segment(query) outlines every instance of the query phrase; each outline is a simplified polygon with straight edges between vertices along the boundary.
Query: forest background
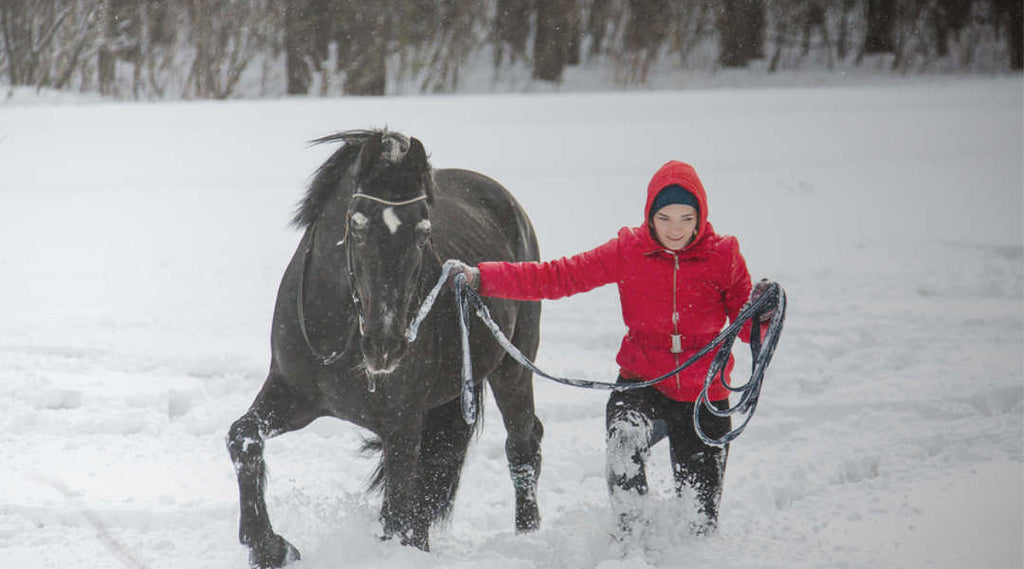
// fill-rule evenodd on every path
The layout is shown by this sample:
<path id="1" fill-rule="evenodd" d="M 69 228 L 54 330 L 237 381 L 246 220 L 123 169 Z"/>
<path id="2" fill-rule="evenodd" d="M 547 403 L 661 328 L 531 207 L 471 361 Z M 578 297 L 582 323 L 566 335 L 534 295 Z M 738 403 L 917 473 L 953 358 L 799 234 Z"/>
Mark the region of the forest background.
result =
<path id="1" fill-rule="evenodd" d="M 0 0 L 0 101 L 25 88 L 91 94 L 122 100 L 272 98 L 293 95 L 319 96 L 685 88 L 718 81 L 740 68 L 746 80 L 812 72 L 817 77 L 1003 74 L 1022 70 L 1022 3 L 1018 0 L 401 0 L 371 2 L 350 0 Z"/>

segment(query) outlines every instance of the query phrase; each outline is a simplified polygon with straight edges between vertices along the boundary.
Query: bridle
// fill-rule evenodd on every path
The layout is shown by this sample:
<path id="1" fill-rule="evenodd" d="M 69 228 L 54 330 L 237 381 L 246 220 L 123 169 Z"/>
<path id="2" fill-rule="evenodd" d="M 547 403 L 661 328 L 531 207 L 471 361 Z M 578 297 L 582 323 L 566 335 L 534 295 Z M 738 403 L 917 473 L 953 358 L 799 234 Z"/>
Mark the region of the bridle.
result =
<path id="1" fill-rule="evenodd" d="M 362 198 L 386 205 L 391 206 L 398 206 L 409 205 L 421 201 L 427 200 L 427 194 L 422 194 L 417 197 L 408 200 L 400 201 L 391 201 L 359 192 L 352 195 L 352 198 Z"/>
<path id="2" fill-rule="evenodd" d="M 518 363 L 536 375 L 560 383 L 576 387 L 617 391 L 627 391 L 651 387 L 674 376 L 717 348 L 700 393 L 694 405 L 693 422 L 695 431 L 705 444 L 722 447 L 738 437 L 748 424 L 756 408 L 765 372 L 772 358 L 782 330 L 787 304 L 785 291 L 774 281 L 757 300 L 750 301 L 739 311 L 734 320 L 711 341 L 676 368 L 658 377 L 645 381 L 612 383 L 555 376 L 542 371 L 508 339 L 491 316 L 480 295 L 470 287 L 465 274 L 457 274 L 453 277 L 455 301 L 462 343 L 461 403 L 464 421 L 471 426 L 476 421 L 477 409 L 469 337 L 470 310 L 474 310 L 502 348 Z M 770 309 L 771 302 L 776 304 L 762 342 L 759 325 L 751 327 L 752 374 L 750 380 L 742 386 L 734 387 L 725 379 L 733 343 L 748 320 L 759 322 L 762 313 Z M 438 296 L 447 283 L 459 261 L 449 260 L 442 265 L 441 276 L 424 301 L 410 327 L 407 337 L 410 343 L 416 340 L 419 327 L 430 311 Z M 742 424 L 717 439 L 708 436 L 701 426 L 699 416 L 702 407 L 715 416 L 726 417 L 736 414 L 746 414 Z M 739 403 L 721 411 L 711 404 L 707 393 L 716 378 L 729 392 L 741 394 Z"/>
<path id="3" fill-rule="evenodd" d="M 408 205 L 427 200 L 427 195 L 423 194 L 411 199 L 400 201 L 391 201 L 359 192 L 352 194 L 352 199 L 349 203 L 349 209 L 346 215 L 346 226 L 345 235 L 337 245 L 346 244 L 346 263 L 353 302 L 357 309 L 361 335 L 363 332 L 363 320 L 362 313 L 360 309 L 361 304 L 355 285 L 354 287 L 355 274 L 352 262 L 352 256 L 349 252 L 347 243 L 350 221 L 352 217 L 352 202 L 357 198 L 363 198 L 381 204 L 394 207 Z"/>
<path id="4" fill-rule="evenodd" d="M 385 205 L 392 206 L 401 206 L 408 205 L 429 199 L 426 194 L 407 200 L 401 201 L 391 201 L 380 198 L 359 192 L 351 195 L 351 199 L 362 198 Z M 346 214 L 346 227 L 342 239 L 336 244 L 339 246 L 345 243 L 348 239 L 350 222 L 352 214 L 351 201 L 350 199 L 349 211 Z"/>
<path id="5" fill-rule="evenodd" d="M 340 351 L 332 350 L 330 354 L 324 354 L 317 349 L 310 340 L 306 325 L 304 310 L 304 282 L 308 263 L 311 257 L 316 238 L 316 234 L 319 224 L 319 219 L 312 227 L 308 243 L 301 263 L 298 287 L 296 298 L 297 317 L 300 330 L 307 347 L 310 351 L 322 365 L 327 366 L 334 364 L 344 356 L 344 350 Z M 352 214 L 352 203 L 357 197 L 385 205 L 394 207 L 414 204 L 429 199 L 426 193 L 410 199 L 399 201 L 388 200 L 360 192 L 352 194 L 346 214 L 346 225 L 342 239 L 336 243 L 337 247 L 346 244 L 346 268 L 348 273 L 351 295 L 358 317 L 360 334 L 363 334 L 363 318 L 360 308 L 361 304 L 354 284 L 354 269 L 352 263 L 352 257 L 348 250 L 347 244 Z M 372 376 L 368 373 L 370 391 L 374 390 Z"/>

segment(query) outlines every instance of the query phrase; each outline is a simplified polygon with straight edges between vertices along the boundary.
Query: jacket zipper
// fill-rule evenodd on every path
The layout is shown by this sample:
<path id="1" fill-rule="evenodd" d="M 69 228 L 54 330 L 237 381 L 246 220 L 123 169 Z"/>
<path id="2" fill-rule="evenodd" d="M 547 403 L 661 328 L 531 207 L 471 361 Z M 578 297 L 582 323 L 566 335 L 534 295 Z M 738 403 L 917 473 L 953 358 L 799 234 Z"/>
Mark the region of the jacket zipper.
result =
<path id="1" fill-rule="evenodd" d="M 679 332 L 679 315 L 677 303 L 677 281 L 679 266 L 679 261 L 678 256 L 675 252 L 671 252 L 674 260 L 672 299 L 672 320 L 674 333 L 671 338 L 671 351 L 673 354 L 676 368 L 679 366 L 679 355 L 682 351 L 681 346 L 681 336 Z M 681 385 L 679 373 L 676 373 L 675 379 L 677 390 L 681 390 Z"/>

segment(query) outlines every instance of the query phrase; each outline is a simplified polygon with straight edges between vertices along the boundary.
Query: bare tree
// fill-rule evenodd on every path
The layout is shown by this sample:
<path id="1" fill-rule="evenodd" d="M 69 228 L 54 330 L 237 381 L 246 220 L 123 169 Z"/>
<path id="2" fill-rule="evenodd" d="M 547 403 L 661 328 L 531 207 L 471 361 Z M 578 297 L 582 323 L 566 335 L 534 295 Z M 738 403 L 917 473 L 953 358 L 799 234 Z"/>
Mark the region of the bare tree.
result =
<path id="1" fill-rule="evenodd" d="M 184 35 L 187 35 L 188 21 L 186 11 L 161 0 L 144 0 L 140 7 L 140 18 L 143 31 L 141 37 L 146 90 L 152 96 L 159 98 L 166 97 L 171 76 L 177 71 L 175 65 L 182 33 L 178 28 L 185 28 Z"/>
<path id="2" fill-rule="evenodd" d="M 4 49 L 6 57 L 8 75 L 11 85 L 15 86 L 28 84 L 27 80 L 34 72 L 35 62 L 33 30 L 31 24 L 32 18 L 29 1 L 24 0 L 13 0 L 0 3 L 0 25 L 3 29 Z"/>
<path id="3" fill-rule="evenodd" d="M 895 53 L 894 29 L 897 19 L 896 0 L 867 0 L 865 7 L 866 11 L 865 18 L 867 29 L 863 45 L 857 59 L 858 63 L 862 60 L 865 55 L 884 53 Z"/>
<path id="4" fill-rule="evenodd" d="M 1010 69 L 1019 71 L 1024 69 L 1024 4 L 1019 0 L 993 0 L 998 22 L 998 26 L 1005 35 L 1008 51 Z"/>
<path id="5" fill-rule="evenodd" d="M 520 60 L 525 60 L 527 56 L 526 50 L 531 28 L 531 20 L 534 13 L 533 6 L 533 0 L 496 0 L 496 11 L 493 24 L 494 66 L 499 67 L 503 62 L 507 51 L 509 62 L 514 63 Z"/>
<path id="6" fill-rule="evenodd" d="M 99 89 L 101 94 L 111 96 L 119 94 L 115 85 L 117 61 L 131 63 L 132 71 L 131 89 L 133 98 L 139 98 L 142 85 L 143 58 L 142 37 L 144 30 L 142 26 L 143 1 L 139 0 L 103 0 L 104 21 L 103 40 L 99 47 L 98 66 Z"/>
<path id="7" fill-rule="evenodd" d="M 943 57 L 948 56 L 950 39 L 958 39 L 961 31 L 969 18 L 971 5 L 974 0 L 946 0 L 945 2 L 939 3 L 935 6 L 933 17 L 931 21 L 934 28 L 937 52 L 938 56 Z"/>
<path id="8" fill-rule="evenodd" d="M 338 46 L 338 68 L 344 72 L 344 93 L 354 95 L 384 95 L 386 88 L 386 64 L 390 35 L 392 9 L 385 2 L 367 2 L 360 0 L 340 0 L 337 14 L 338 20 L 342 24 L 341 33 L 337 36 Z"/>
<path id="9" fill-rule="evenodd" d="M 783 0 L 775 4 L 778 12 L 775 16 L 775 50 L 768 67 L 769 72 L 776 72 L 779 68 L 788 66 L 797 67 L 803 64 L 811 50 L 816 35 L 825 52 L 826 63 L 829 68 L 833 67 L 832 42 L 829 34 L 827 13 L 828 5 L 826 0 Z M 788 62 L 784 60 L 784 53 L 795 45 L 799 45 L 796 55 L 787 56 Z"/>
<path id="10" fill-rule="evenodd" d="M 671 19 L 667 17 L 669 12 L 669 0 L 627 0 L 628 17 L 625 29 L 624 42 L 625 73 L 620 79 L 627 84 L 645 84 L 648 80 L 648 73 L 667 37 Z"/>
<path id="11" fill-rule="evenodd" d="M 711 2 L 707 0 L 675 0 L 673 4 L 675 25 L 671 45 L 672 52 L 678 54 L 681 67 L 686 67 L 688 57 L 700 42 L 706 41 L 714 29 L 714 8 Z"/>
<path id="12" fill-rule="evenodd" d="M 847 58 L 849 53 L 851 41 L 850 37 L 851 15 L 854 11 L 857 0 L 840 0 L 839 11 L 840 9 L 836 46 L 838 59 L 844 62 Z"/>
<path id="13" fill-rule="evenodd" d="M 477 35 L 477 30 L 484 27 L 485 6 L 483 0 L 443 0 L 438 34 L 434 41 L 435 47 L 420 88 L 421 92 L 451 92 L 458 86 L 460 69 L 470 55 L 482 42 Z"/>
<path id="14" fill-rule="evenodd" d="M 747 59 L 760 59 L 765 57 L 764 47 L 765 35 L 766 13 L 766 8 L 764 0 L 750 0 L 746 6 L 746 10 L 745 15 L 746 21 L 743 27 L 744 41 L 743 41 L 746 52 Z M 826 0 L 812 1 L 815 4 L 823 3 Z"/>
<path id="15" fill-rule="evenodd" d="M 725 67 L 745 67 L 751 59 L 762 56 L 763 46 L 764 7 L 760 0 L 723 0 L 719 5 L 717 22 L 719 35 L 719 63 Z"/>
<path id="16" fill-rule="evenodd" d="M 566 64 L 570 66 L 575 66 L 581 64 L 582 52 L 582 23 L 583 19 L 582 4 L 580 0 L 569 0 L 567 7 L 566 5 L 568 22 L 566 53 Z"/>
<path id="17" fill-rule="evenodd" d="M 0 4 L 0 49 L 3 53 L 7 77 L 11 85 L 31 85 L 38 88 L 49 87 L 65 88 L 74 72 L 84 70 L 86 62 L 94 56 L 98 47 L 103 44 L 100 14 L 104 0 L 2 0 Z"/>
<path id="18" fill-rule="evenodd" d="M 529 61 L 534 79 L 560 82 L 566 66 L 578 63 L 582 48 L 592 57 L 608 56 L 620 84 L 648 83 L 657 58 L 670 53 L 675 65 L 742 66 L 770 49 L 769 69 L 806 67 L 811 56 L 832 66 L 833 58 L 860 63 L 868 54 L 891 54 L 893 68 L 904 73 L 926 71 L 931 68 L 989 70 L 1022 68 L 1022 0 L 396 0 L 390 3 L 353 0 L 0 0 L 0 84 L 101 92 L 110 97 L 163 97 L 218 98 L 272 94 L 384 94 L 394 78 L 423 92 L 448 92 L 458 89 L 464 65 L 485 45 L 492 45 L 495 66 Z M 714 62 L 696 57 L 701 53 L 718 56 Z"/>
<path id="19" fill-rule="evenodd" d="M 330 37 L 332 7 L 329 0 L 285 0 L 285 39 L 288 94 L 307 94 L 313 79 L 313 75 L 321 73 L 326 59 Z M 338 12 L 343 12 L 346 17 L 357 18 L 358 14 L 346 12 L 359 6 L 357 2 L 340 1 L 337 7 Z"/>
<path id="20" fill-rule="evenodd" d="M 592 57 L 603 53 L 606 48 L 606 38 L 609 26 L 614 24 L 615 18 L 613 0 L 590 0 L 588 15 L 586 22 L 587 34 L 590 38 L 589 56 Z"/>
<path id="21" fill-rule="evenodd" d="M 243 73 L 259 50 L 265 46 L 265 35 L 278 23 L 275 14 L 275 6 L 271 0 L 250 0 L 245 3 L 221 2 L 217 0 L 191 0 L 188 12 L 191 25 L 191 47 L 194 54 L 182 95 L 186 97 L 224 99 L 232 95 Z"/>
<path id="22" fill-rule="evenodd" d="M 578 9 L 575 0 L 547 0 L 537 2 L 537 25 L 534 43 L 532 75 L 534 79 L 556 82 L 560 82 L 567 62 L 572 28 L 571 23 L 574 17 L 573 12 Z"/>

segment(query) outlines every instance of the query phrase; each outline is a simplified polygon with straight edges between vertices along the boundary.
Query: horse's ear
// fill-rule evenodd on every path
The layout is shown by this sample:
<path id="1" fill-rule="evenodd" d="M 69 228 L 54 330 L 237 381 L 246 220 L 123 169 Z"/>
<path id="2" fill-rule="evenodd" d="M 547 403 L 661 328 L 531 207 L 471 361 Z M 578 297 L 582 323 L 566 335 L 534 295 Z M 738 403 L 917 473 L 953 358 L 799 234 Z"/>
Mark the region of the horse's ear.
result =
<path id="1" fill-rule="evenodd" d="M 424 146 L 417 138 L 411 136 L 407 159 L 408 163 L 420 174 L 423 180 L 424 191 L 427 196 L 428 202 L 432 204 L 434 191 L 434 182 L 433 177 Z"/>
<path id="2" fill-rule="evenodd" d="M 411 137 L 407 158 L 411 165 L 418 170 L 422 170 L 428 168 L 426 152 L 421 142 L 416 137 Z"/>
<path id="3" fill-rule="evenodd" d="M 365 176 L 371 169 L 374 163 L 381 155 L 383 136 L 379 131 L 372 134 L 368 140 L 364 143 L 359 156 L 358 165 L 360 177 Z"/>

